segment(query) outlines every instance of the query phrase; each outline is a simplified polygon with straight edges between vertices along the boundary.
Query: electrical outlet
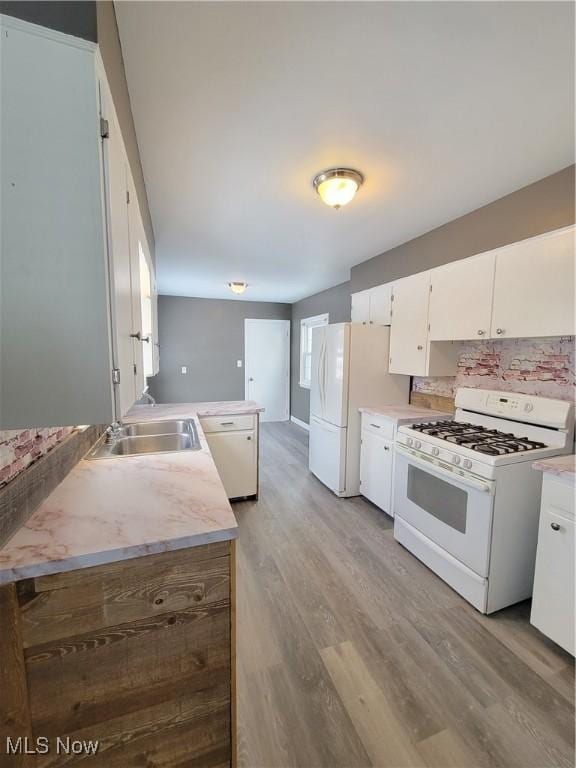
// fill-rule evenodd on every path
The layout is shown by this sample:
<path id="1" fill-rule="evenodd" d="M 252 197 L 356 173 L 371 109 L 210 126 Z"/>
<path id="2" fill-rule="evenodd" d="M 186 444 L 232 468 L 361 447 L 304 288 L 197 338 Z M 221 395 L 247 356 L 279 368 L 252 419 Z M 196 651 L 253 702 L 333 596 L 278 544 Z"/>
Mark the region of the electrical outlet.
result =
<path id="1" fill-rule="evenodd" d="M 187 374 L 187 366 L 181 366 L 181 374 L 183 375 Z"/>
<path id="2" fill-rule="evenodd" d="M 242 368 L 243 364 L 243 361 L 241 360 L 237 360 L 237 368 Z"/>

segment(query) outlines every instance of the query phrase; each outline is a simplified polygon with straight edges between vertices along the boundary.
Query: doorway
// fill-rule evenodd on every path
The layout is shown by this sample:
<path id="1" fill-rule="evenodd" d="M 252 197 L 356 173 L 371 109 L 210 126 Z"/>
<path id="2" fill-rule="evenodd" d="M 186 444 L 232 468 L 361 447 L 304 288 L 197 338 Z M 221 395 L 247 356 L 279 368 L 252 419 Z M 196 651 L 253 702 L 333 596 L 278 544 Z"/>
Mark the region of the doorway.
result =
<path id="1" fill-rule="evenodd" d="M 256 319 L 245 319 L 245 399 L 254 400 L 266 409 L 261 415 L 261 421 L 285 421 L 289 419 L 290 363 L 290 320 Z"/>

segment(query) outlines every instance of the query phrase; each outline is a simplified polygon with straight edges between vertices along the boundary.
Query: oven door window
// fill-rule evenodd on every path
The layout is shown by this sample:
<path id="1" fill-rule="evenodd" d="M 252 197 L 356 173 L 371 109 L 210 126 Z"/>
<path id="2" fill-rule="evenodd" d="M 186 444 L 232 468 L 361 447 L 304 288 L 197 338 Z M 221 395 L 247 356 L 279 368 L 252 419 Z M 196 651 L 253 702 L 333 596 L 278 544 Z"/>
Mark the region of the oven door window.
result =
<path id="1" fill-rule="evenodd" d="M 467 520 L 468 494 L 466 491 L 447 482 L 413 465 L 408 465 L 407 498 L 434 517 L 458 532 L 465 533 Z"/>

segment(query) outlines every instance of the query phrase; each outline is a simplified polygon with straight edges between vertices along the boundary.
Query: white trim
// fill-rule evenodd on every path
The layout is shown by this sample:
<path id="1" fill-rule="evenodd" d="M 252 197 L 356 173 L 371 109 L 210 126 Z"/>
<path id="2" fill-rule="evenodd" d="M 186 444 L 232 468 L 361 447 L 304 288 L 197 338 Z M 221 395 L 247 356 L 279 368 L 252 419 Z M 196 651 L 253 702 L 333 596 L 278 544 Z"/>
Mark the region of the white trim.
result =
<path id="1" fill-rule="evenodd" d="M 307 431 L 309 431 L 310 427 L 309 424 L 299 419 L 293 415 L 291 415 L 290 418 L 291 421 Z"/>
<path id="2" fill-rule="evenodd" d="M 318 315 L 302 318 L 300 319 L 299 332 L 300 332 L 299 345 L 299 387 L 310 390 L 311 383 L 302 378 L 303 371 L 302 360 L 303 362 L 304 351 L 303 347 L 304 341 L 307 337 L 307 332 L 309 328 L 317 327 L 327 325 L 329 322 L 329 313 L 323 313 Z M 311 355 L 311 350 L 305 354 L 308 356 Z"/>
<path id="3" fill-rule="evenodd" d="M 97 50 L 97 43 L 37 24 L 30 22 L 5 14 L 0 14 L 0 27 L 3 29 L 10 29 L 31 34 L 51 40 L 93 53 Z"/>

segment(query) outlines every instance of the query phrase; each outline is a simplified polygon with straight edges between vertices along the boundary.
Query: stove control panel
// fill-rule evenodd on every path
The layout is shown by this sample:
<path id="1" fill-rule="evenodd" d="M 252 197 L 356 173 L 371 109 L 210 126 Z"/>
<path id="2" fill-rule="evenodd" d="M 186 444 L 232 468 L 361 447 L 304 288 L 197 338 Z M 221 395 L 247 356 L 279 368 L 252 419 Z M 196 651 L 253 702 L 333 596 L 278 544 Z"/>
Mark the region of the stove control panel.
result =
<path id="1" fill-rule="evenodd" d="M 455 400 L 457 409 L 495 416 L 517 421 L 523 421 L 530 424 L 546 426 L 571 432 L 574 422 L 574 415 L 572 404 L 567 401 L 509 392 L 466 388 L 459 388 Z M 467 420 L 465 415 L 459 420 Z"/>

